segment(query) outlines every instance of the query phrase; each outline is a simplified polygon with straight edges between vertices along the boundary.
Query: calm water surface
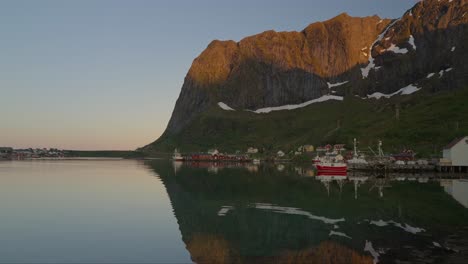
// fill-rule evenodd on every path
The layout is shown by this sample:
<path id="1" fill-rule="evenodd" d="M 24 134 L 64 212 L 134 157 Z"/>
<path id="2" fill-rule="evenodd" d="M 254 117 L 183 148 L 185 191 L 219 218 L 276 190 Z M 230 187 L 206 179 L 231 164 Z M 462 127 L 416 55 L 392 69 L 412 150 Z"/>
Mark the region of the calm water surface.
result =
<path id="1" fill-rule="evenodd" d="M 403 262 L 416 263 L 464 262 L 468 245 L 468 181 L 440 179 L 431 175 L 367 175 L 351 174 L 343 178 L 317 177 L 310 168 L 290 165 L 230 166 L 216 164 L 187 164 L 164 161 L 104 160 L 69 160 L 65 161 L 0 161 L 0 262 L 111 263 L 188 263 L 192 262 L 207 263 L 389 263 Z"/>

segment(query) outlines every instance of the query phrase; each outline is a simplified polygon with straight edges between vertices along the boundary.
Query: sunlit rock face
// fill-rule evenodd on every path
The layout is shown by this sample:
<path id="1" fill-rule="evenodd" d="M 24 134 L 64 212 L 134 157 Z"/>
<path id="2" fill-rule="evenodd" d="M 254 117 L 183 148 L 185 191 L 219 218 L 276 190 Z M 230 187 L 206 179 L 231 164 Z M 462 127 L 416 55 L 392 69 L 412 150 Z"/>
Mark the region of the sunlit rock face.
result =
<path id="1" fill-rule="evenodd" d="M 354 65 L 367 62 L 367 57 L 360 52 L 363 47 L 368 47 L 391 20 L 386 19 L 382 20 L 377 16 L 361 18 L 351 17 L 346 14 L 342 14 L 332 19 L 324 22 L 313 23 L 300 32 L 283 32 L 267 31 L 260 34 L 248 37 L 237 43 L 233 41 L 213 41 L 194 61 L 187 75 L 167 129 L 168 132 L 177 132 L 190 121 L 191 117 L 204 110 L 214 102 L 222 101 L 235 108 L 255 109 L 264 107 L 298 103 L 319 97 L 328 88 L 325 80 L 351 70 Z"/>

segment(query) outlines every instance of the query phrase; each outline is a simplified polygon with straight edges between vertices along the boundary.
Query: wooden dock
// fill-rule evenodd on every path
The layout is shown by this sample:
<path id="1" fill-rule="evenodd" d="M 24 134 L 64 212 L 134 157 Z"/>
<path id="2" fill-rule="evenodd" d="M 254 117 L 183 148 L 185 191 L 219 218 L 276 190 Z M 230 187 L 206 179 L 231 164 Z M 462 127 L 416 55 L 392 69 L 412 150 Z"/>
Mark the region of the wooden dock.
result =
<path id="1" fill-rule="evenodd" d="M 436 171 L 436 166 L 434 165 L 407 164 L 381 163 L 369 163 L 367 164 L 348 164 L 348 170 L 355 171 L 370 171 L 393 172 L 417 172 L 432 171 Z"/>

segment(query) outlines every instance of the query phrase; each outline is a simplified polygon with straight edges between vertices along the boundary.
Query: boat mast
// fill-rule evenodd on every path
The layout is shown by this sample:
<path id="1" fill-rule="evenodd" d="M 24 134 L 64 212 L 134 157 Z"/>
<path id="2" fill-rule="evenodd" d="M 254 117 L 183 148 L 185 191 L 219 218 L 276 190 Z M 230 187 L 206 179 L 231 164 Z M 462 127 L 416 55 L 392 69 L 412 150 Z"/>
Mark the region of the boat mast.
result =
<path id="1" fill-rule="evenodd" d="M 379 140 L 378 147 L 378 152 L 380 157 L 383 157 L 384 156 L 382 148 L 382 142 L 383 141 Z"/>
<path id="2" fill-rule="evenodd" d="M 357 153 L 357 141 L 355 137 L 354 140 L 354 155 L 356 158 L 358 154 Z"/>

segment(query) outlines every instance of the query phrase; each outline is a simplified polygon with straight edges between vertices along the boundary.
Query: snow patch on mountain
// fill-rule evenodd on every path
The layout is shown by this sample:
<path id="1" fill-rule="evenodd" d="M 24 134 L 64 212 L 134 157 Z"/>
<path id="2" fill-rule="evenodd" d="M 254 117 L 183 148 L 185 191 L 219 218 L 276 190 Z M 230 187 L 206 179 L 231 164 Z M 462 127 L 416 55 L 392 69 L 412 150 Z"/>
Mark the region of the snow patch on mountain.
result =
<path id="1" fill-rule="evenodd" d="M 372 49 L 375 44 L 382 40 L 385 35 L 391 28 L 394 24 L 400 20 L 401 19 L 397 19 L 391 23 L 377 38 L 371 45 L 369 49 L 369 54 L 368 65 L 365 67 L 360 69 L 363 77 L 363 79 L 367 78 L 371 69 L 375 68 L 375 64 L 374 59 L 372 56 Z"/>
<path id="2" fill-rule="evenodd" d="M 329 89 L 333 87 L 335 87 L 340 86 L 349 82 L 350 81 L 343 81 L 345 82 L 333 83 L 334 84 L 327 82 L 327 84 Z"/>
<path id="3" fill-rule="evenodd" d="M 386 51 L 390 51 L 398 54 L 406 54 L 408 51 L 408 49 L 404 48 L 400 48 L 394 44 L 392 43 L 390 47 L 386 49 Z"/>
<path id="4" fill-rule="evenodd" d="M 415 51 L 417 48 L 415 44 L 415 41 L 413 35 L 410 35 L 410 37 L 408 41 L 408 43 L 412 46 Z"/>
<path id="5" fill-rule="evenodd" d="M 273 111 L 288 110 L 292 110 L 305 107 L 311 104 L 328 101 L 329 100 L 333 100 L 342 101 L 343 97 L 342 96 L 328 95 L 324 95 L 324 96 L 308 101 L 305 102 L 300 104 L 288 105 L 273 107 L 269 107 L 258 109 L 253 111 L 251 110 L 247 110 L 258 114 L 263 113 L 269 113 Z"/>
<path id="6" fill-rule="evenodd" d="M 397 94 L 404 95 L 408 95 L 416 92 L 422 89 L 412 84 L 411 84 L 407 86 L 402 88 L 395 92 L 390 94 L 385 94 L 378 92 L 376 92 L 370 95 L 367 95 L 367 98 L 372 98 L 379 99 L 383 97 L 385 98 L 389 98 L 395 95 L 399 95 Z"/>
<path id="7" fill-rule="evenodd" d="M 236 110 L 230 107 L 226 104 L 222 102 L 218 102 L 218 106 L 224 110 L 229 111 L 234 111 Z"/>
<path id="8" fill-rule="evenodd" d="M 439 78 L 442 78 L 444 74 L 444 73 L 449 72 L 454 69 L 450 67 L 451 68 L 448 68 L 444 70 L 439 71 Z"/>

